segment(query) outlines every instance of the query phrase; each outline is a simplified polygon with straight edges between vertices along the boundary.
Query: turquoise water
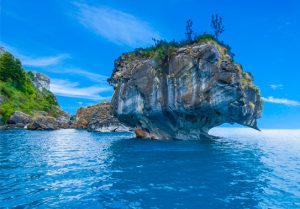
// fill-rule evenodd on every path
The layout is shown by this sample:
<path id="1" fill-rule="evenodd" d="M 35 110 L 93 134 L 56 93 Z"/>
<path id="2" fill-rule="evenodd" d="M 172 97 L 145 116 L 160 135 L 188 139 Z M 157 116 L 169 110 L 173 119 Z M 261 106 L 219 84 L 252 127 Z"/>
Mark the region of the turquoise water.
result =
<path id="1" fill-rule="evenodd" d="M 191 141 L 156 141 L 132 139 L 133 135 L 123 133 L 113 134 L 90 133 L 85 131 L 73 130 L 45 131 L 9 130 L 0 132 L 0 208 L 105 208 L 300 208 L 300 130 L 285 131 L 271 130 L 266 130 L 261 133 L 245 129 L 214 129 L 211 134 L 225 136 L 215 140 Z"/>

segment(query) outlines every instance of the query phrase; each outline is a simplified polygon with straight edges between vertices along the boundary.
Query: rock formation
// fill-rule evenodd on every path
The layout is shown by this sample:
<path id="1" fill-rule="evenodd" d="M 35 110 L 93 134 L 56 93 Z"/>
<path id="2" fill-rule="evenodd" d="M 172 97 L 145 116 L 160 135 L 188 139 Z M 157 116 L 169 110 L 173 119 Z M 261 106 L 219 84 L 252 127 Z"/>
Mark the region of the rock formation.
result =
<path id="1" fill-rule="evenodd" d="M 9 125 L 19 128 L 23 128 L 28 124 L 32 122 L 32 120 L 31 116 L 22 112 L 18 111 L 17 111 L 13 113 L 8 122 Z"/>
<path id="2" fill-rule="evenodd" d="M 42 90 L 44 89 L 48 91 L 50 91 L 50 78 L 47 76 L 43 74 L 33 71 L 31 72 L 32 76 L 30 78 L 35 88 L 40 91 L 44 91 Z"/>
<path id="3" fill-rule="evenodd" d="M 73 125 L 73 128 L 82 129 L 86 129 L 90 131 L 107 132 L 125 132 L 129 131 L 129 128 L 120 123 L 119 120 L 110 114 L 110 103 L 106 102 L 104 102 L 96 105 L 78 109 L 78 110 L 75 117 L 75 121 Z"/>
<path id="4" fill-rule="evenodd" d="M 206 40 L 178 47 L 170 47 L 162 53 L 158 49 L 156 53 L 149 54 L 136 52 L 124 54 L 115 61 L 115 69 L 109 81 L 115 90 L 112 101 L 112 113 L 122 122 L 128 126 L 135 128 L 137 137 L 160 139 L 199 139 L 203 136 L 207 136 L 210 129 L 225 123 L 236 123 L 258 129 L 256 120 L 260 117 L 262 109 L 262 101 L 258 88 L 253 85 L 253 78 L 250 73 L 243 72 L 241 65 L 234 63 L 227 49 L 214 40 Z"/>
<path id="5" fill-rule="evenodd" d="M 59 129 L 59 125 L 57 119 L 51 116 L 50 116 L 45 112 L 44 112 L 40 111 L 42 112 L 37 112 L 32 119 L 32 122 L 29 124 L 28 124 L 26 128 L 30 130 L 55 130 Z"/>
<path id="6" fill-rule="evenodd" d="M 70 115 L 64 112 L 61 112 L 58 117 L 54 117 L 49 115 L 47 112 L 41 111 L 36 111 L 33 116 L 31 116 L 20 111 L 15 111 L 12 115 L 8 121 L 7 125 L 10 127 L 21 128 L 25 128 L 31 130 L 53 130 L 70 128 L 71 124 L 70 123 Z"/>

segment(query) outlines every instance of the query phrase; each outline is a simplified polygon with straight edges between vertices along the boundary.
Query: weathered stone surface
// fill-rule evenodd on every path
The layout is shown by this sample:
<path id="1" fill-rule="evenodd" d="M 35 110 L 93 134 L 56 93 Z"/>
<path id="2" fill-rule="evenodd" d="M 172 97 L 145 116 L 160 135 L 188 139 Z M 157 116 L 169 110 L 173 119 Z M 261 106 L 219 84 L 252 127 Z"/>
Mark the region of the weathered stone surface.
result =
<path id="1" fill-rule="evenodd" d="M 128 127 L 120 123 L 119 120 L 111 115 L 106 119 L 100 120 L 95 118 L 91 120 L 87 127 L 87 130 L 91 131 L 102 132 L 128 132 L 132 130 L 128 128 Z"/>
<path id="2" fill-rule="evenodd" d="M 7 126 L 5 127 L 10 127 L 25 128 L 32 130 L 50 130 L 63 129 L 70 128 L 70 117 L 67 113 L 63 112 L 60 116 L 56 118 L 48 115 L 49 114 L 43 111 L 39 111 L 35 112 L 33 117 L 20 111 L 15 111 L 12 115 L 8 121 Z"/>
<path id="3" fill-rule="evenodd" d="M 75 121 L 73 127 L 76 128 L 86 129 L 90 131 L 107 132 L 120 132 L 129 131 L 129 128 L 120 123 L 117 118 L 116 118 L 110 114 L 110 103 L 106 102 L 107 103 L 102 103 L 92 106 L 86 107 L 88 108 L 81 108 L 77 111 Z"/>
<path id="4" fill-rule="evenodd" d="M 146 131 L 142 129 L 138 128 L 136 128 L 134 132 L 135 132 L 136 136 L 136 138 L 151 138 L 150 134 Z"/>
<path id="5" fill-rule="evenodd" d="M 93 105 L 95 106 L 91 106 L 84 108 L 82 107 L 77 110 L 74 123 L 73 126 L 73 128 L 78 129 L 86 129 L 88 125 L 96 111 L 99 105 Z"/>
<path id="6" fill-rule="evenodd" d="M 58 126 L 60 129 L 67 129 L 71 127 L 70 115 L 66 114 L 64 115 L 59 116 L 55 119 L 57 120 Z"/>
<path id="7" fill-rule="evenodd" d="M 36 112 L 32 119 L 32 122 L 28 124 L 26 128 L 30 130 L 55 130 L 59 129 L 59 125 L 57 120 L 56 119 L 56 118 L 50 116 L 49 117 L 47 113 L 42 111 L 37 111 L 39 112 Z"/>
<path id="8" fill-rule="evenodd" d="M 168 55 L 168 59 L 163 62 L 158 62 L 153 58 L 138 56 L 133 58 L 125 55 L 121 56 L 115 63 L 115 70 L 109 82 L 115 87 L 114 95 L 112 101 L 112 113 L 122 122 L 128 126 L 137 129 L 136 136 L 141 137 L 160 139 L 199 139 L 203 136 L 207 136 L 209 130 L 224 123 L 236 123 L 258 129 L 256 120 L 260 117 L 262 109 L 262 103 L 258 88 L 252 84 L 253 77 L 249 74 L 243 73 L 240 65 L 234 63 L 228 54 L 226 49 L 214 42 L 205 42 L 207 43 L 188 45 L 178 49 L 173 53 Z"/>
<path id="9" fill-rule="evenodd" d="M 32 71 L 32 75 L 31 80 L 35 88 L 40 91 L 44 91 L 42 90 L 44 89 L 48 91 L 50 91 L 50 78 L 47 76 L 43 74 L 38 72 Z"/>
<path id="10" fill-rule="evenodd" d="M 7 123 L 10 125 L 15 126 L 13 127 L 24 128 L 28 123 L 32 122 L 32 120 L 31 116 L 19 111 L 17 111 L 12 114 L 12 115 L 9 119 Z"/>

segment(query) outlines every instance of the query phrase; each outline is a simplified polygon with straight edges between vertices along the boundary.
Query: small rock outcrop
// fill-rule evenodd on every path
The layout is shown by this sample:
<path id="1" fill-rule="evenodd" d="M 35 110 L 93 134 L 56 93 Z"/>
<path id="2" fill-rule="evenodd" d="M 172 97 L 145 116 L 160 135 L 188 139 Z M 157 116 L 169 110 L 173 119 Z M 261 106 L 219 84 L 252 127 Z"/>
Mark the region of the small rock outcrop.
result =
<path id="1" fill-rule="evenodd" d="M 28 124 L 32 122 L 32 118 L 31 116 L 20 111 L 15 111 L 17 112 L 14 112 L 10 118 L 7 123 L 8 123 L 8 125 L 20 128 L 23 128 Z"/>
<path id="2" fill-rule="evenodd" d="M 35 114 L 32 119 L 32 122 L 28 124 L 26 128 L 30 130 L 55 130 L 59 129 L 59 125 L 57 119 L 53 117 L 48 115 L 46 112 L 40 111 L 36 113 Z"/>
<path id="3" fill-rule="evenodd" d="M 50 78 L 47 76 L 41 73 L 33 71 L 31 71 L 31 74 L 30 78 L 34 86 L 37 90 L 42 91 L 45 89 L 45 90 L 50 91 Z"/>
<path id="4" fill-rule="evenodd" d="M 111 106 L 113 114 L 123 123 L 135 129 L 137 137 L 159 139 L 199 139 L 207 135 L 210 129 L 225 123 L 236 123 L 257 129 L 257 118 L 261 117 L 262 101 L 258 88 L 253 83 L 253 78 L 250 73 L 243 72 L 241 65 L 234 63 L 227 49 L 214 40 L 210 40 L 177 47 L 169 47 L 166 52 L 157 51 L 154 55 L 143 53 L 130 53 L 124 54 L 115 61 L 115 69 L 109 81 L 115 88 Z"/>
<path id="5" fill-rule="evenodd" d="M 12 115 L 8 121 L 8 127 L 23 128 L 25 128 L 31 130 L 50 130 L 65 129 L 70 128 L 71 124 L 70 123 L 70 117 L 67 113 L 63 112 L 57 117 L 50 116 L 47 112 L 41 111 L 36 111 L 33 116 L 31 116 L 20 111 L 15 111 Z"/>
<path id="6" fill-rule="evenodd" d="M 105 132 L 125 132 L 129 131 L 129 128 L 125 126 L 116 118 L 112 115 L 110 113 L 110 104 L 109 102 L 105 102 L 96 105 L 78 109 L 73 126 L 73 128 L 80 129 L 86 129 L 90 131 Z"/>
<path id="7" fill-rule="evenodd" d="M 58 124 L 59 129 L 66 129 L 71 128 L 72 124 L 71 120 L 71 116 L 67 113 L 63 114 L 57 117 L 56 120 Z"/>

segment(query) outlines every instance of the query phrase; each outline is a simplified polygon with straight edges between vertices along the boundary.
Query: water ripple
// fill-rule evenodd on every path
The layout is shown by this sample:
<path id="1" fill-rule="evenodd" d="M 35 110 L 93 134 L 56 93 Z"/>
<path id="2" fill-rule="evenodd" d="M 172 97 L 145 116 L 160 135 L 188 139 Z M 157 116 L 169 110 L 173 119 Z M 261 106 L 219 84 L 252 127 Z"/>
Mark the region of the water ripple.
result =
<path id="1" fill-rule="evenodd" d="M 17 207 L 40 208 L 300 208 L 300 130 L 265 130 L 261 132 L 256 132 L 246 129 L 214 129 L 210 134 L 223 136 L 217 140 L 194 141 L 157 141 L 132 139 L 132 134 L 120 133 L 93 133 L 75 130 L 43 131 L 10 130 L 0 131 L 0 207 L 9 208 Z"/>

